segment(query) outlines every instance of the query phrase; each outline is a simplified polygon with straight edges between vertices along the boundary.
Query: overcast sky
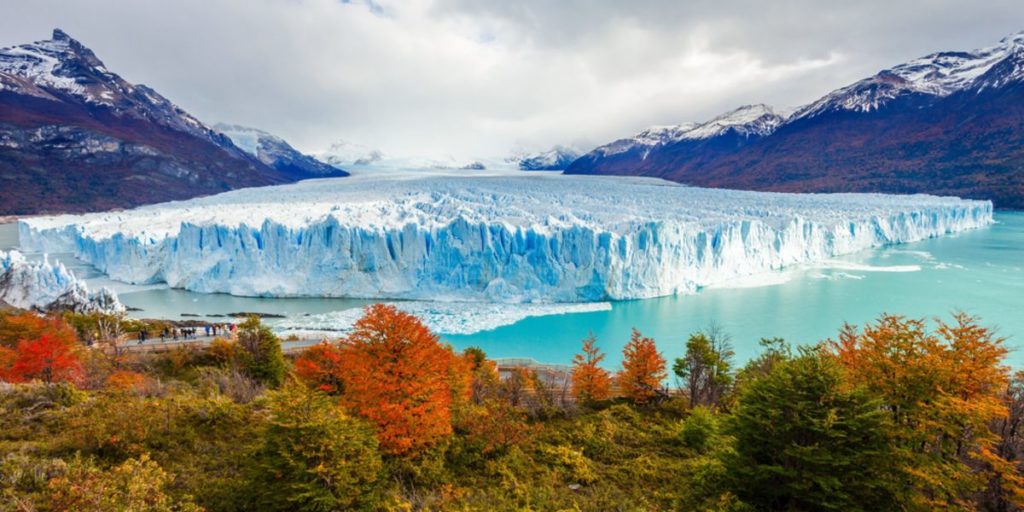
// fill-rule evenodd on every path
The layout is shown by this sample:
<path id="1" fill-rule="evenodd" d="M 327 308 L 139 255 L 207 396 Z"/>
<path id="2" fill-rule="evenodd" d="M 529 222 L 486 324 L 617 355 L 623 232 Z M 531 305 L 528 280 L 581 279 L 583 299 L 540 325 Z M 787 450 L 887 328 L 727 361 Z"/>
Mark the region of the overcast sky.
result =
<path id="1" fill-rule="evenodd" d="M 590 146 L 628 135 L 650 125 L 700 121 L 748 102 L 794 107 L 893 64 L 939 50 L 963 50 L 992 45 L 1004 36 L 1024 29 L 1022 0 L 993 1 L 667 0 L 660 1 L 508 0 L 361 1 L 313 0 L 0 0 L 0 47 L 43 39 L 57 26 L 94 50 L 110 69 L 132 82 L 148 84 L 206 122 L 226 121 L 266 129 L 313 153 L 340 138 L 376 147 L 394 155 L 503 156 L 515 147 L 537 149 L 555 144 Z"/>

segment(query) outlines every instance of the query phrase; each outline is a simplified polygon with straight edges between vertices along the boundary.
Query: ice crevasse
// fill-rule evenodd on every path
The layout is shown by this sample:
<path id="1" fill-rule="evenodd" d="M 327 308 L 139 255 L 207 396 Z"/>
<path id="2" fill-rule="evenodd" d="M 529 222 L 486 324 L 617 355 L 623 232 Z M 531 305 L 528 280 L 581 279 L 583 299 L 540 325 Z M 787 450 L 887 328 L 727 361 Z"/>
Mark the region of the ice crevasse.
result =
<path id="1" fill-rule="evenodd" d="M 122 212 L 23 219 L 18 227 L 22 246 L 32 250 L 70 252 L 117 280 L 133 283 L 163 282 L 189 290 L 251 296 L 311 296 L 501 302 L 582 302 L 642 298 L 689 292 L 732 279 L 890 244 L 904 243 L 985 226 L 993 221 L 991 202 L 923 195 L 845 194 L 787 194 L 692 188 L 656 179 L 582 176 L 442 175 L 410 175 L 314 180 L 282 186 L 240 190 L 193 200 L 160 204 Z"/>

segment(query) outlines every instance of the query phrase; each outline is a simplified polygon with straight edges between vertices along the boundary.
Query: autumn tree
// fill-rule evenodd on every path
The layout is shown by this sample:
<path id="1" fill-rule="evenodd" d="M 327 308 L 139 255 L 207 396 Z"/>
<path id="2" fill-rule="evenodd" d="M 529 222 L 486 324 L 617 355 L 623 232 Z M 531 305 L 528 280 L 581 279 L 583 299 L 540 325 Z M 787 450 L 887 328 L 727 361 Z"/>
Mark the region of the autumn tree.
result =
<path id="1" fill-rule="evenodd" d="M 37 338 L 44 333 L 48 333 L 52 336 L 67 341 L 77 341 L 76 335 L 73 328 L 57 316 L 43 316 L 30 312 L 15 314 L 0 314 L 0 346 L 15 348 L 20 341 Z"/>
<path id="2" fill-rule="evenodd" d="M 849 386 L 840 367 L 831 356 L 814 348 L 802 350 L 798 358 L 778 364 L 766 377 L 754 381 L 741 392 L 736 412 L 726 422 L 726 432 L 734 438 L 734 448 L 721 454 L 726 471 L 727 489 L 755 510 L 900 510 L 903 499 L 897 468 L 893 468 L 892 461 L 896 448 L 889 439 L 890 419 L 880 407 L 881 403 L 864 389 Z"/>
<path id="3" fill-rule="evenodd" d="M 83 365 L 81 348 L 73 328 L 57 316 L 42 317 L 33 313 L 0 316 L 0 379 L 17 382 L 37 379 L 47 383 L 62 381 L 80 383 L 83 377 Z"/>
<path id="4" fill-rule="evenodd" d="M 611 395 L 612 378 L 609 372 L 599 365 L 606 357 L 596 345 L 596 337 L 591 333 L 583 340 L 582 353 L 574 355 L 571 377 L 573 395 L 579 403 L 587 403 L 609 399 Z"/>
<path id="5" fill-rule="evenodd" d="M 673 372 L 682 381 L 692 407 L 717 405 L 733 381 L 732 362 L 733 351 L 728 338 L 715 326 L 704 332 L 692 334 L 687 341 L 685 355 L 676 359 L 673 365 Z"/>
<path id="6" fill-rule="evenodd" d="M 1000 512 L 1006 512 L 1019 509 L 1024 498 L 1021 483 L 1021 472 L 1016 470 L 1024 461 L 1024 372 L 1019 371 L 1014 374 L 1003 395 L 1004 404 L 1009 412 L 1006 416 L 995 421 L 993 430 L 1000 436 L 995 452 L 1001 459 L 1007 462 L 1009 471 L 996 473 L 990 480 L 986 490 L 979 500 L 983 509 Z"/>
<path id="7" fill-rule="evenodd" d="M 283 382 L 286 371 L 286 365 L 281 347 L 280 340 L 267 326 L 263 325 L 258 316 L 253 316 L 239 324 L 237 334 L 238 343 L 242 350 L 241 354 L 242 368 L 252 378 L 272 387 L 277 387 Z"/>
<path id="8" fill-rule="evenodd" d="M 49 332 L 45 332 L 37 338 L 19 341 L 13 363 L 8 373 L 9 377 L 16 381 L 26 381 L 38 379 L 48 384 L 60 381 L 76 383 L 83 378 L 83 368 L 79 344 L 75 341 L 66 339 Z"/>
<path id="9" fill-rule="evenodd" d="M 121 391 L 132 391 L 140 389 L 145 383 L 146 379 L 144 375 L 140 373 L 128 370 L 119 370 L 110 374 L 105 380 L 106 386 L 111 389 Z"/>
<path id="10" fill-rule="evenodd" d="M 1001 485 L 1009 486 L 1008 495 L 1018 494 L 1019 481 L 1013 477 L 1013 467 L 995 450 L 999 437 L 991 428 L 1008 414 L 1002 396 L 1008 381 L 1008 369 L 1002 364 L 1007 351 L 1001 339 L 977 324 L 974 318 L 958 312 L 951 324 L 939 321 L 935 333 L 928 332 L 924 321 L 886 315 L 862 330 L 847 325 L 831 347 L 838 361 L 843 365 L 854 384 L 862 386 L 881 397 L 894 425 L 894 434 L 901 448 L 898 460 L 905 473 L 908 486 L 916 489 L 916 507 L 923 509 L 969 507 L 974 495 L 1000 474 L 1006 475 Z"/>
<path id="11" fill-rule="evenodd" d="M 495 361 L 488 359 L 484 351 L 478 347 L 468 347 L 463 352 L 463 357 L 469 366 L 471 374 L 471 399 L 474 403 L 479 404 L 499 396 L 501 382 L 499 373 Z"/>
<path id="12" fill-rule="evenodd" d="M 304 350 L 295 361 L 295 369 L 297 377 L 310 386 L 330 394 L 340 394 L 343 389 L 343 367 L 342 363 L 344 356 L 343 350 L 336 344 L 324 341 Z"/>
<path id="13" fill-rule="evenodd" d="M 622 368 L 617 379 L 621 394 L 640 404 L 644 404 L 659 396 L 665 394 L 661 383 L 666 377 L 666 361 L 657 350 L 654 340 L 643 336 L 635 327 L 632 331 L 630 342 L 624 346 Z"/>
<path id="14" fill-rule="evenodd" d="M 355 323 L 353 330 L 344 341 L 344 366 L 342 403 L 377 426 L 382 451 L 394 455 L 415 455 L 452 433 L 452 406 L 457 392 L 470 393 L 470 388 L 457 390 L 451 373 L 461 366 L 450 347 L 441 344 L 438 337 L 416 318 L 389 305 L 377 304 L 366 308 L 365 315 Z"/>
<path id="15" fill-rule="evenodd" d="M 349 416 L 328 395 L 300 384 L 288 384 L 279 391 L 271 393 L 269 401 L 271 416 L 258 457 L 260 474 L 253 480 L 258 510 L 279 511 L 314 511 L 347 510 L 370 506 L 382 466 L 377 442 L 372 427 L 360 419 Z"/>

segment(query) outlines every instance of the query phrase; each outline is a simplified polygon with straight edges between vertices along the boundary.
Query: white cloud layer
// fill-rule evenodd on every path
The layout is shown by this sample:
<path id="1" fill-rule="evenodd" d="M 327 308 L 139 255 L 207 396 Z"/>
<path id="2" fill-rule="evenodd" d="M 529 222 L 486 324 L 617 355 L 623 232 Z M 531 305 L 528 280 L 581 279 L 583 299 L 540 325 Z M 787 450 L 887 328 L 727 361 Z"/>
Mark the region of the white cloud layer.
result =
<path id="1" fill-rule="evenodd" d="M 502 156 L 518 145 L 537 149 L 558 143 L 589 146 L 627 135 L 650 125 L 704 120 L 741 104 L 761 102 L 793 107 L 892 64 L 935 51 L 968 49 L 993 44 L 1005 35 L 1024 29 L 1024 12 L 1018 0 L 980 2 L 871 0 L 857 2 L 676 0 L 626 2 L 619 0 L 430 0 L 346 2 L 335 0 L 0 0 L 0 46 L 47 38 L 52 27 L 60 27 L 93 49 L 108 67 L 129 80 L 150 85 L 203 120 L 239 123 L 272 131 L 307 151 L 319 151 L 340 138 L 381 148 L 392 155 Z"/>

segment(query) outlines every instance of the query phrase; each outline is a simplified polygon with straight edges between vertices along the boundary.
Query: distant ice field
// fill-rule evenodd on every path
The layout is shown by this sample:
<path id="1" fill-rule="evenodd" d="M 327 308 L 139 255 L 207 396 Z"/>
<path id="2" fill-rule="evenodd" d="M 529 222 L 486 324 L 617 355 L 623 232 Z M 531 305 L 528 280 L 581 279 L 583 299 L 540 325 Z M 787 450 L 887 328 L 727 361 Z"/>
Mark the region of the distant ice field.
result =
<path id="1" fill-rule="evenodd" d="M 593 302 L 673 295 L 802 263 L 822 262 L 864 249 L 914 241 L 985 226 L 992 222 L 992 203 L 922 195 L 842 194 L 783 194 L 693 188 L 657 179 L 478 171 L 381 171 L 346 178 L 313 180 L 290 185 L 239 190 L 213 196 L 117 212 L 24 219 L 19 224 L 20 245 L 27 250 L 71 253 L 118 281 L 139 284 L 162 283 L 193 291 L 269 297 L 327 297 L 516 303 Z"/>

